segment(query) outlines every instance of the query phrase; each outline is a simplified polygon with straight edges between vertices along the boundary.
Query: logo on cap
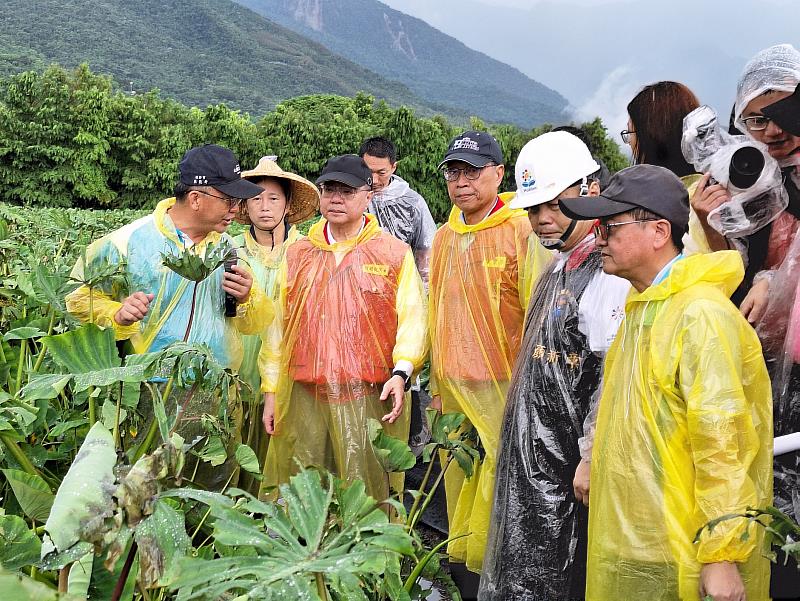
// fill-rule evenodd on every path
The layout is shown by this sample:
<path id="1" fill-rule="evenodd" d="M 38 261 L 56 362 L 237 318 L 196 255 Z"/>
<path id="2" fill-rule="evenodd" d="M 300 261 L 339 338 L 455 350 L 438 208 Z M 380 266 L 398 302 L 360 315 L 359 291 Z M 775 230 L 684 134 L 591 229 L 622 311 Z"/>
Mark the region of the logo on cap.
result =
<path id="1" fill-rule="evenodd" d="M 521 184 L 524 192 L 525 191 L 535 186 L 536 181 L 533 177 L 532 173 L 528 169 L 524 169 L 521 175 Z"/>
<path id="2" fill-rule="evenodd" d="M 452 150 L 457 150 L 464 149 L 471 150 L 477 152 L 479 151 L 479 144 L 475 141 L 468 137 L 464 137 L 454 142 Z"/>

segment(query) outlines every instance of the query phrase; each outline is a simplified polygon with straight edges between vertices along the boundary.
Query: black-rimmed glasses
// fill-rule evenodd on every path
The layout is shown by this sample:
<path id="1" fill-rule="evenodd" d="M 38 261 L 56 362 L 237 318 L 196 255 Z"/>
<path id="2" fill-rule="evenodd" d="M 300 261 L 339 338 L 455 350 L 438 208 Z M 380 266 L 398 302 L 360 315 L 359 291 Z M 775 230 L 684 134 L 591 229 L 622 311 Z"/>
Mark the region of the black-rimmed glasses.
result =
<path id="1" fill-rule="evenodd" d="M 634 130 L 630 130 L 626 129 L 620 132 L 620 135 L 622 139 L 625 144 L 630 144 L 631 136 L 636 133 Z"/>
<path id="2" fill-rule="evenodd" d="M 609 230 L 614 227 L 630 224 L 654 221 L 658 221 L 661 219 L 651 218 L 646 219 L 634 220 L 629 221 L 608 223 L 596 223 L 593 229 L 594 231 L 595 237 L 604 240 L 608 240 Z"/>
<path id="3" fill-rule="evenodd" d="M 198 190 L 202 194 L 213 197 L 228 203 L 229 209 L 232 210 L 237 209 L 241 203 L 243 199 L 226 196 L 225 197 L 216 195 L 206 191 Z"/>
<path id="4" fill-rule="evenodd" d="M 457 181 L 462 173 L 463 173 L 467 180 L 478 180 L 483 169 L 492 166 L 496 166 L 492 162 L 481 167 L 469 166 L 462 168 L 457 168 L 445 167 L 441 170 L 446 181 L 452 182 Z"/>

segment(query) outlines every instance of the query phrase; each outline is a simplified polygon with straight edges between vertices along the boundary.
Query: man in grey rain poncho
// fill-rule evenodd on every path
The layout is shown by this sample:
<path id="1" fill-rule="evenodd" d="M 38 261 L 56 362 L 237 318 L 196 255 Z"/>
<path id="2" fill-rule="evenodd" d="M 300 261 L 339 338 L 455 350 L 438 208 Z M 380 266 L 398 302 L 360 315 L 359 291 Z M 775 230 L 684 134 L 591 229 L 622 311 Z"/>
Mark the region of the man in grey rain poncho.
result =
<path id="1" fill-rule="evenodd" d="M 426 202 L 422 196 L 410 188 L 409 184 L 395 173 L 397 166 L 397 156 L 394 144 L 384 137 L 372 137 L 362 143 L 359 154 L 371 169 L 373 176 L 373 196 L 368 208 L 369 213 L 375 215 L 381 228 L 411 246 L 419 272 L 427 289 L 430 252 L 436 230 L 436 226 Z"/>
<path id="2" fill-rule="evenodd" d="M 603 273 L 601 256 L 595 245 L 591 221 L 576 221 L 560 213 L 560 198 L 600 195 L 597 173 L 600 168 L 584 143 L 568 132 L 549 132 L 525 144 L 516 163 L 517 194 L 510 207 L 527 209 L 533 230 L 544 245 L 556 251 L 549 269 L 535 283 L 527 313 L 524 336 L 508 394 L 497 467 L 494 503 L 479 595 L 484 600 L 504 599 L 550 601 L 584 598 L 587 526 L 588 477 L 592 435 L 584 430 L 593 395 L 599 386 L 602 360 L 621 322 L 630 285 L 626 280 Z"/>

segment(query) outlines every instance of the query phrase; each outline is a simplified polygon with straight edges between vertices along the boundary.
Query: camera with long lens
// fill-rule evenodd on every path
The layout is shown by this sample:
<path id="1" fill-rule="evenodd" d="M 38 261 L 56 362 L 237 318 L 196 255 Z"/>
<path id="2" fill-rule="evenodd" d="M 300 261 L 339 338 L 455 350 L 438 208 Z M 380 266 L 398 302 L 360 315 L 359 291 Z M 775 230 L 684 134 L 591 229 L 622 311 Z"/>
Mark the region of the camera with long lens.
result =
<path id="1" fill-rule="evenodd" d="M 784 189 L 779 165 L 768 153 L 766 146 L 743 136 L 735 136 L 721 130 L 718 123 L 716 114 L 710 107 L 703 105 L 685 116 L 683 124 L 682 151 L 686 159 L 700 173 L 710 172 L 709 186 L 717 182 L 728 190 L 731 199 L 708 213 L 708 223 L 723 235 L 738 237 L 754 233 L 778 217 L 788 204 L 788 197 Z"/>

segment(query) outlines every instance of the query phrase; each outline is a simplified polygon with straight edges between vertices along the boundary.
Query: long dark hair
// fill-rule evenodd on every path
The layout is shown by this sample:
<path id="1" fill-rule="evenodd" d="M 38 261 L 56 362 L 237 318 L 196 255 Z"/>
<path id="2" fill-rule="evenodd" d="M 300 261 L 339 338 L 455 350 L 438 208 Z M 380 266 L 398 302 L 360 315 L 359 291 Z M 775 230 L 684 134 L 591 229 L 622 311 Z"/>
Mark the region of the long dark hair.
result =
<path id="1" fill-rule="evenodd" d="M 680 177 L 694 173 L 694 168 L 685 160 L 681 151 L 682 124 L 685 116 L 701 104 L 693 92 L 683 84 L 671 81 L 661 81 L 644 87 L 627 105 L 627 110 L 636 134 L 636 146 L 634 150 L 634 158 L 637 164 L 650 164 L 665 167 Z"/>

